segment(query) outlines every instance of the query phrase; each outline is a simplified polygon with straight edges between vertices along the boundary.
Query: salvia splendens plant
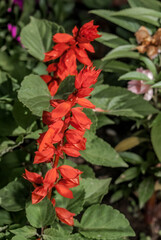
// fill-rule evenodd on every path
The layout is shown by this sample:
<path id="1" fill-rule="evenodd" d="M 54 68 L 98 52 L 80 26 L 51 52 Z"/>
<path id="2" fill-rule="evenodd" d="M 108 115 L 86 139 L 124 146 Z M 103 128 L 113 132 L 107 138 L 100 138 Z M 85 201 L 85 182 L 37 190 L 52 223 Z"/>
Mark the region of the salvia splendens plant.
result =
<path id="1" fill-rule="evenodd" d="M 77 187 L 79 184 L 79 175 L 83 173 L 79 170 L 67 165 L 58 166 L 59 160 L 64 158 L 64 154 L 74 157 L 80 156 L 80 150 L 85 150 L 86 146 L 86 139 L 84 136 L 86 129 L 90 129 L 91 121 L 83 111 L 83 108 L 89 108 L 94 109 L 95 107 L 87 98 L 93 90 L 91 86 L 95 84 L 100 73 L 100 70 L 96 70 L 88 56 L 86 51 L 94 52 L 94 49 L 90 42 L 99 37 L 97 30 L 98 26 L 95 26 L 91 20 L 90 22 L 83 25 L 79 31 L 76 26 L 73 30 L 73 36 L 65 33 L 58 33 L 53 36 L 53 40 L 56 44 L 51 51 L 45 53 L 45 57 L 44 62 L 50 62 L 58 58 L 59 58 L 58 63 L 49 63 L 47 70 L 49 74 L 41 76 L 42 78 L 47 84 L 52 97 L 56 94 L 60 84 L 68 75 L 75 75 L 75 91 L 69 95 L 66 100 L 58 99 L 51 99 L 50 104 L 53 109 L 51 112 L 43 111 L 43 123 L 48 126 L 48 130 L 40 135 L 39 139 L 37 141 L 38 145 L 38 149 L 35 153 L 34 164 L 47 163 L 51 163 L 52 169 L 48 170 L 44 178 L 39 174 L 25 170 L 23 177 L 32 183 L 35 189 L 32 193 L 32 203 L 37 204 L 38 203 L 47 196 L 55 207 L 56 214 L 60 221 L 69 225 L 74 226 L 74 221 L 72 217 L 76 215 L 64 208 L 56 207 L 56 199 L 52 197 L 52 192 L 54 188 L 61 195 L 66 198 L 73 199 L 73 194 L 70 188 Z M 77 70 L 77 60 L 85 65 L 79 73 Z M 76 107 L 77 103 L 81 107 Z"/>

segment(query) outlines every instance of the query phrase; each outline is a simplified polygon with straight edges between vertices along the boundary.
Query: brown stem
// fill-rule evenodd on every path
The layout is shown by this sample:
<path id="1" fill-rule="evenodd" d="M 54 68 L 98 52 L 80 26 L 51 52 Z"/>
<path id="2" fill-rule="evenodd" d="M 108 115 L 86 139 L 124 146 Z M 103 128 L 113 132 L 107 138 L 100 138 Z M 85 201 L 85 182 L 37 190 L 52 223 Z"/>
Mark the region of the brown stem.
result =
<path id="1" fill-rule="evenodd" d="M 50 201 L 51 199 L 52 189 L 48 192 L 47 196 Z"/>
<path id="2" fill-rule="evenodd" d="M 54 167 L 57 167 L 59 160 L 59 155 L 56 155 L 54 163 Z"/>

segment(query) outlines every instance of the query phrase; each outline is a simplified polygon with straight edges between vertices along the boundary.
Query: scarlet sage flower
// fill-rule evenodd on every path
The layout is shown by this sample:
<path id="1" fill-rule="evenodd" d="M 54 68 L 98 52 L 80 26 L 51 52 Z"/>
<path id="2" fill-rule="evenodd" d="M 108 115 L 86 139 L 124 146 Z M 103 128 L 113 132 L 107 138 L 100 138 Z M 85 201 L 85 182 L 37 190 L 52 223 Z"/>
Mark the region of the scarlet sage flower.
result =
<path id="1" fill-rule="evenodd" d="M 43 180 L 42 176 L 36 173 L 30 172 L 26 170 L 25 169 L 25 174 L 23 174 L 23 177 L 29 181 L 32 182 L 35 189 L 32 193 L 32 203 L 35 204 L 41 201 L 48 193 L 54 186 L 54 184 L 59 176 L 56 170 L 56 168 L 53 168 L 47 172 L 44 179 Z"/>
<path id="2" fill-rule="evenodd" d="M 60 57 L 60 59 L 57 65 L 56 75 L 62 80 L 63 80 L 69 75 L 74 75 L 77 73 L 77 69 L 76 60 L 80 62 L 85 65 L 92 65 L 91 61 L 88 56 L 86 50 L 93 53 L 95 52 L 93 46 L 89 43 L 92 41 L 101 36 L 102 35 L 98 35 L 97 30 L 98 26 L 94 25 L 93 20 L 83 25 L 79 31 L 77 27 L 76 26 L 73 30 L 73 36 L 70 35 L 65 33 L 58 33 L 53 36 L 53 40 L 56 44 L 51 51 L 45 53 L 45 57 L 44 62 L 48 62 L 49 61 L 54 60 Z M 55 64 L 54 66 L 52 62 L 48 67 L 49 72 L 54 71 L 55 71 Z"/>
<path id="3" fill-rule="evenodd" d="M 74 225 L 74 221 L 73 217 L 75 216 L 75 213 L 72 213 L 68 211 L 68 210 L 64 208 L 56 207 L 55 210 L 56 210 L 56 214 L 60 221 L 70 226 L 73 226 Z"/>
<path id="4" fill-rule="evenodd" d="M 84 24 L 79 31 L 76 26 L 73 30 L 73 36 L 63 33 L 58 33 L 53 36 L 53 39 L 56 44 L 53 48 L 53 50 L 45 54 L 45 61 L 55 60 L 55 59 L 60 58 L 58 63 L 51 63 L 46 70 L 52 75 L 42 75 L 41 77 L 46 83 L 52 96 L 54 96 L 61 82 L 67 75 L 76 75 L 75 82 L 75 90 L 65 100 L 59 99 L 51 99 L 50 104 L 53 109 L 51 112 L 43 111 L 43 123 L 48 126 L 47 131 L 41 134 L 37 141 L 38 149 L 35 153 L 34 163 L 46 163 L 50 162 L 52 167 L 46 174 L 44 178 L 39 174 L 26 171 L 23 177 L 32 183 L 35 189 L 32 193 L 32 203 L 35 204 L 39 202 L 47 196 L 51 201 L 56 210 L 56 214 L 60 221 L 73 227 L 75 214 L 70 212 L 64 208 L 55 207 L 57 201 L 52 196 L 53 188 L 63 197 L 71 199 L 74 197 L 71 188 L 77 187 L 79 184 L 79 178 L 82 172 L 74 168 L 67 165 L 58 166 L 59 158 L 64 158 L 64 153 L 70 156 L 75 157 L 80 156 L 80 150 L 85 150 L 86 146 L 86 139 L 84 136 L 86 129 L 90 129 L 91 121 L 83 111 L 83 108 L 89 108 L 94 109 L 95 107 L 86 97 L 90 96 L 92 90 L 91 86 L 96 83 L 100 70 L 96 70 L 92 67 L 91 62 L 87 55 L 86 51 L 95 52 L 90 42 L 101 35 L 96 34 L 98 26 L 93 25 L 93 20 L 91 22 Z M 84 67 L 78 74 L 77 72 L 76 59 L 88 67 Z M 74 106 L 78 103 L 81 107 Z M 69 129 L 70 125 L 75 129 Z"/>

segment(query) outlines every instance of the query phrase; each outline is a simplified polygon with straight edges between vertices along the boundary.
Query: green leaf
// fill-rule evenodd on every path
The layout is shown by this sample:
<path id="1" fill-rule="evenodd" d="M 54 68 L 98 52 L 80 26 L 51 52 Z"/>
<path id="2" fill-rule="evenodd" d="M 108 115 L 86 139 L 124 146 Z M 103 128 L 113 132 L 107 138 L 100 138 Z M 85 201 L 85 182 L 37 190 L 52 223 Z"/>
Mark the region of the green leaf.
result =
<path id="1" fill-rule="evenodd" d="M 154 150 L 160 162 L 161 162 L 161 146 L 160 148 L 161 144 L 161 113 L 159 113 L 155 119 L 152 124 L 151 135 L 151 139 Z"/>
<path id="2" fill-rule="evenodd" d="M 112 50 L 106 55 L 105 56 L 102 60 L 104 61 L 109 60 L 120 58 L 131 58 L 138 59 L 140 55 L 139 54 L 138 52 L 131 51 L 134 50 L 136 46 L 134 45 L 122 45 L 124 46 L 120 46 Z"/>
<path id="3" fill-rule="evenodd" d="M 123 73 L 131 71 L 131 67 L 132 68 L 130 65 L 120 61 L 114 60 L 110 61 L 106 61 L 108 62 L 103 61 L 102 60 L 103 64 L 101 68 L 104 72 L 110 72 Z"/>
<path id="4" fill-rule="evenodd" d="M 152 177 L 148 177 L 144 179 L 139 185 L 138 191 L 139 205 L 141 209 L 148 200 L 149 200 L 152 195 L 154 191 L 154 179 Z"/>
<path id="5" fill-rule="evenodd" d="M 52 239 L 57 240 L 87 240 L 84 237 L 77 233 L 76 234 L 68 235 L 61 231 L 59 231 L 53 228 L 49 228 L 44 230 L 43 239 L 46 240 L 54 240 Z"/>
<path id="6" fill-rule="evenodd" d="M 52 239 L 57 240 L 62 240 L 65 239 L 63 238 L 68 239 L 68 235 L 67 237 L 66 234 L 62 231 L 60 231 L 54 228 L 49 228 L 44 230 L 43 239 L 46 240 L 54 240 Z"/>
<path id="7" fill-rule="evenodd" d="M 135 7 L 133 8 L 129 8 L 113 13 L 112 16 L 117 17 L 119 16 L 124 17 L 132 18 L 138 20 L 148 23 L 149 23 L 155 26 L 159 26 L 158 19 L 161 18 L 161 13 L 152 9 L 150 9 L 139 7 Z"/>
<path id="8" fill-rule="evenodd" d="M 128 43 L 127 41 L 121 38 L 116 35 L 110 33 L 100 32 L 101 35 L 103 35 L 101 36 L 102 37 L 95 40 L 105 45 L 106 46 L 113 48 L 115 48 L 121 45 L 127 45 Z"/>
<path id="9" fill-rule="evenodd" d="M 35 131 L 30 133 L 24 137 L 26 138 L 24 139 L 36 139 L 36 141 L 39 137 L 41 132 L 42 134 L 42 129 L 39 129 Z"/>
<path id="10" fill-rule="evenodd" d="M 62 233 L 62 234 L 67 235 L 71 234 L 73 230 L 73 226 L 70 226 L 65 224 L 60 221 L 58 222 L 53 222 L 55 223 L 51 226 L 54 228 Z"/>
<path id="11" fill-rule="evenodd" d="M 13 237 L 12 240 L 27 240 L 27 238 L 26 238 L 21 235 L 17 235 Z"/>
<path id="12" fill-rule="evenodd" d="M 147 0 L 149 1 L 145 0 L 128 0 L 128 2 L 132 8 L 137 7 L 143 7 L 156 10 L 161 10 L 161 3 L 159 1 L 153 0 Z"/>
<path id="13" fill-rule="evenodd" d="M 114 121 L 113 121 L 105 115 L 103 114 L 98 114 L 97 117 L 98 120 L 97 125 L 97 129 L 98 129 L 106 125 L 110 125 L 114 124 Z"/>
<path id="14" fill-rule="evenodd" d="M 95 173 L 92 168 L 87 165 L 84 164 L 80 165 L 82 164 L 78 165 L 77 166 L 76 168 L 83 172 L 81 175 L 82 178 L 95 178 Z"/>
<path id="15" fill-rule="evenodd" d="M 1 136 L 0 143 L 0 156 L 1 156 L 10 150 L 7 150 L 14 146 L 15 142 L 11 140 L 7 139 L 9 138 L 4 137 L 2 138 Z"/>
<path id="16" fill-rule="evenodd" d="M 44 58 L 44 53 L 48 51 L 50 49 L 52 42 L 52 36 L 56 33 L 60 31 L 60 26 L 55 23 L 46 20 L 42 20 L 31 17 L 31 19 L 30 23 L 23 28 L 20 35 L 21 37 L 21 43 L 27 48 L 29 53 L 36 58 L 40 60 L 43 60 Z"/>
<path id="17" fill-rule="evenodd" d="M 134 165 L 138 165 L 142 164 L 144 160 L 143 159 L 142 157 L 135 153 L 131 152 L 121 152 L 119 153 L 122 158 L 127 162 Z"/>
<path id="18" fill-rule="evenodd" d="M 112 194 L 110 201 L 110 203 L 113 203 L 120 200 L 122 198 L 123 198 L 124 195 L 122 189 L 119 190 L 114 192 L 114 194 Z"/>
<path id="19" fill-rule="evenodd" d="M 111 181 L 111 179 L 110 178 L 106 179 L 100 179 L 86 178 L 81 180 L 81 186 L 82 184 L 85 190 L 84 206 L 86 207 L 93 204 L 100 203 L 101 203 L 102 200 L 105 194 L 106 195 L 108 193 L 109 185 Z"/>
<path id="20" fill-rule="evenodd" d="M 8 211 L 15 212 L 19 211 L 23 209 L 24 209 L 26 198 L 28 196 L 28 192 L 25 186 L 20 182 L 16 181 L 12 181 L 6 186 L 0 190 L 0 206 L 6 210 Z"/>
<path id="21" fill-rule="evenodd" d="M 156 78 L 157 78 L 158 75 L 156 67 L 154 63 L 153 64 L 153 60 L 152 62 L 148 57 L 140 56 L 139 59 L 140 61 L 144 62 L 144 63 L 146 66 L 152 73 L 155 79 Z"/>
<path id="22" fill-rule="evenodd" d="M 122 17 L 118 16 L 113 16 L 114 12 L 115 13 L 114 11 L 104 10 L 93 10 L 89 12 L 97 15 L 113 23 L 117 24 L 117 25 L 126 29 L 132 32 L 136 32 L 139 28 L 141 26 L 139 22 L 136 20 L 127 17 L 127 18 Z"/>
<path id="23" fill-rule="evenodd" d="M 139 174 L 140 173 L 140 169 L 137 167 L 132 167 L 128 169 L 124 172 L 116 179 L 115 183 L 118 184 L 123 182 L 132 180 L 136 178 Z"/>
<path id="24" fill-rule="evenodd" d="M 89 135 L 87 139 L 86 150 L 82 151 L 81 152 L 81 156 L 87 161 L 93 164 L 110 167 L 127 167 L 127 165 L 122 159 L 116 151 L 106 142 L 102 139 L 96 136 L 92 133 L 89 133 Z"/>
<path id="25" fill-rule="evenodd" d="M 61 196 L 61 195 L 57 193 L 56 196 L 56 206 L 66 208 L 68 211 L 78 214 L 82 211 L 83 207 L 84 201 L 85 192 L 83 186 L 77 186 L 77 187 L 72 189 L 73 194 L 74 198 L 72 199 L 65 198 Z"/>
<path id="26" fill-rule="evenodd" d="M 37 231 L 36 229 L 30 226 L 26 226 L 12 230 L 9 231 L 13 233 L 13 234 L 28 238 L 32 237 L 32 236 L 36 235 Z"/>
<path id="27" fill-rule="evenodd" d="M 47 197 L 37 204 L 33 204 L 30 202 L 29 201 L 26 205 L 26 216 L 30 224 L 34 227 L 39 228 L 47 226 L 52 224 L 55 218 L 55 212 L 54 208 L 52 204 Z"/>
<path id="28" fill-rule="evenodd" d="M 97 124 L 97 117 L 95 113 L 92 109 L 84 109 L 83 111 L 86 115 L 87 117 L 91 119 L 92 123 L 91 127 L 90 125 L 90 130 L 88 131 L 95 133 L 96 132 Z"/>
<path id="29" fill-rule="evenodd" d="M 38 62 L 38 63 L 34 69 L 33 68 L 33 73 L 39 75 L 48 75 L 48 73 L 46 69 L 47 69 L 47 68 L 46 64 L 42 62 Z"/>
<path id="30" fill-rule="evenodd" d="M 26 129 L 31 126 L 31 125 L 36 119 L 36 117 L 31 114 L 30 110 L 26 107 L 20 102 L 19 101 L 15 101 L 13 108 L 13 115 L 15 119 L 18 124 L 19 125 L 23 128 Z"/>
<path id="31" fill-rule="evenodd" d="M 23 103 L 26 107 L 28 107 L 33 114 L 38 116 L 42 116 L 42 112 L 45 110 L 49 110 L 50 102 L 49 102 L 51 98 L 48 88 L 46 84 L 39 76 L 31 74 L 31 75 L 25 77 L 21 84 L 21 87 L 19 91 L 18 90 L 18 95 L 19 101 Z"/>
<path id="32" fill-rule="evenodd" d="M 102 0 L 91 0 L 85 1 L 87 0 L 83 0 L 83 4 L 85 4 L 88 8 L 92 9 L 90 8 L 99 8 L 97 9 L 101 8 L 105 8 L 109 6 L 110 2 L 109 0 L 106 1 Z"/>
<path id="33" fill-rule="evenodd" d="M 11 224 L 12 222 L 12 220 L 9 212 L 4 210 L 5 209 L 0 209 L 0 226 L 6 225 L 7 224 Z"/>
<path id="34" fill-rule="evenodd" d="M 103 205 L 93 205 L 86 210 L 81 220 L 79 231 L 82 235 L 88 238 L 100 239 L 113 240 L 115 239 L 118 240 L 118 238 L 130 236 L 135 236 L 134 232 L 130 226 L 128 221 L 123 214 L 121 214 L 118 210 L 114 210 L 111 206 Z"/>
<path id="35" fill-rule="evenodd" d="M 145 74 L 140 72 L 134 71 L 130 72 L 129 72 L 121 76 L 118 80 L 142 80 L 146 82 L 146 84 L 151 84 L 154 82 Z"/>
<path id="36" fill-rule="evenodd" d="M 111 86 L 113 87 L 108 87 L 100 91 L 94 95 L 91 100 L 93 104 L 95 104 L 97 108 L 99 108 L 103 109 L 105 114 L 112 115 L 120 116 L 135 117 L 142 118 L 147 115 L 156 113 L 159 111 L 153 107 L 150 103 L 145 100 L 140 96 L 133 93 L 124 88 L 119 87 L 115 87 Z M 103 96 L 107 96 L 108 97 L 103 97 Z"/>
<path id="37" fill-rule="evenodd" d="M 158 82 L 151 86 L 153 88 L 161 88 L 161 81 Z"/>

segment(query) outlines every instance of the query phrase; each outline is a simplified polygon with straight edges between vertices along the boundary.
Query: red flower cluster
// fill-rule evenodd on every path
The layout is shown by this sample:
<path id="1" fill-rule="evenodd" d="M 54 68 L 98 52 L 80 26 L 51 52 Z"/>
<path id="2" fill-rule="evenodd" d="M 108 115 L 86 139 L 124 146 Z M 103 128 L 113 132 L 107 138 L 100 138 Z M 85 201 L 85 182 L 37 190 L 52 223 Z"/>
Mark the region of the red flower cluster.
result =
<path id="1" fill-rule="evenodd" d="M 77 74 L 76 59 L 85 65 L 91 65 L 91 62 L 87 55 L 86 50 L 93 52 L 95 51 L 89 42 L 100 36 L 97 33 L 97 26 L 93 26 L 93 21 L 85 24 L 79 31 L 76 27 L 73 30 L 73 36 L 63 33 L 58 33 L 53 36 L 53 40 L 57 43 L 54 47 L 53 50 L 45 54 L 45 61 L 53 60 L 60 57 L 60 61 L 57 63 L 51 63 L 48 68 L 49 73 L 54 72 L 54 76 L 46 75 L 42 77 L 48 85 L 51 95 L 55 95 L 61 81 L 68 75 L 76 75 L 75 80 L 75 89 L 73 93 L 69 95 L 66 100 L 54 99 L 50 102 L 53 109 L 51 112 L 44 111 L 43 116 L 43 123 L 48 126 L 48 130 L 40 135 L 39 139 L 37 141 L 38 145 L 38 149 L 35 153 L 34 164 L 45 163 L 51 163 L 52 168 L 46 174 L 44 178 L 40 175 L 32 172 L 26 171 L 23 177 L 32 183 L 35 189 L 32 193 L 32 203 L 35 204 L 39 202 L 47 196 L 55 207 L 56 203 L 55 199 L 52 199 L 52 190 L 55 188 L 58 193 L 64 197 L 72 199 L 74 195 L 70 189 L 79 185 L 79 175 L 83 172 L 66 165 L 58 166 L 59 158 L 64 158 L 64 153 L 70 156 L 75 157 L 81 156 L 79 150 L 85 150 L 86 146 L 86 139 L 84 136 L 86 129 L 90 129 L 91 121 L 83 111 L 83 108 L 96 108 L 88 99 L 84 98 L 91 95 L 90 94 L 92 90 L 91 85 L 95 84 L 100 73 L 100 70 L 95 70 L 95 67 L 89 66 L 85 67 Z M 62 222 L 70 225 L 74 225 L 73 217 L 75 214 L 71 213 L 67 210 L 56 206 L 55 208 L 57 216 Z M 80 107 L 75 106 L 77 103 Z"/>
<path id="2" fill-rule="evenodd" d="M 93 21 L 90 21 L 82 26 L 79 31 L 77 27 L 74 27 L 73 31 L 73 36 L 70 35 L 65 33 L 58 33 L 53 36 L 53 41 L 56 43 L 52 50 L 46 53 L 45 52 L 45 57 L 44 61 L 46 62 L 60 58 L 58 63 L 50 63 L 47 69 L 47 70 L 49 74 L 54 73 L 53 76 L 49 75 L 43 75 L 41 76 L 42 78 L 48 85 L 51 96 L 54 96 L 57 91 L 59 85 L 61 81 L 63 81 L 67 76 L 72 75 L 76 75 L 77 73 L 77 60 L 83 64 L 89 67 L 92 63 L 88 56 L 86 51 L 88 51 L 94 53 L 95 51 L 93 47 L 90 43 L 92 41 L 101 36 L 102 35 L 98 35 L 97 30 L 98 26 L 93 25 Z"/>

